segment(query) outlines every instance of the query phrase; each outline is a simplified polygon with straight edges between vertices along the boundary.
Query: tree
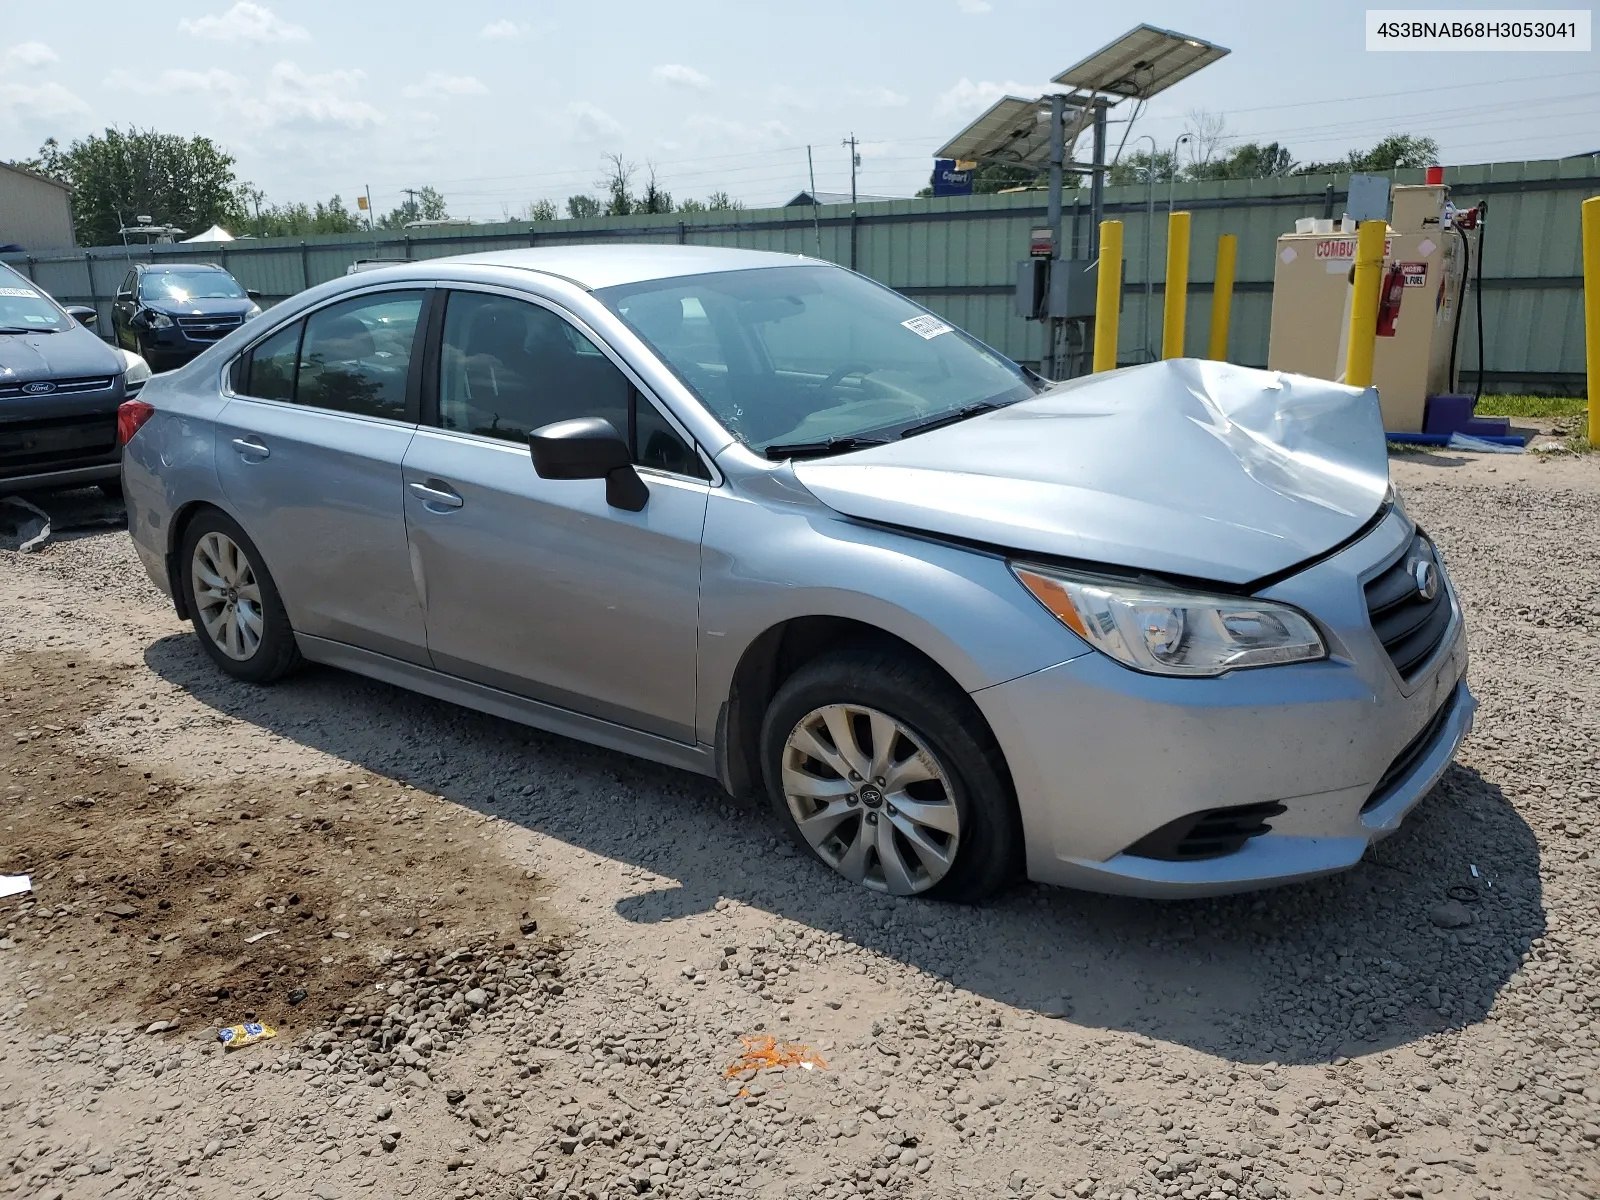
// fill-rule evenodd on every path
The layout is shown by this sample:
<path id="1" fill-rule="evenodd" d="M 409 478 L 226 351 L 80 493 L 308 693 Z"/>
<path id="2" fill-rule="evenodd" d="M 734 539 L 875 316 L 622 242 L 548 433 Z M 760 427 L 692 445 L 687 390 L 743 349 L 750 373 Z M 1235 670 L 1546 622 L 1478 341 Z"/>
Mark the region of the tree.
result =
<path id="1" fill-rule="evenodd" d="M 730 197 L 725 191 L 713 192 L 705 201 L 692 198 L 684 200 L 676 210 L 683 213 L 695 213 L 713 211 L 739 210 L 744 207 L 743 203 Z"/>
<path id="2" fill-rule="evenodd" d="M 1183 172 L 1183 178 L 1194 181 L 1266 178 L 1279 177 L 1295 173 L 1296 164 L 1290 151 L 1275 142 L 1264 145 L 1252 141 L 1238 146 L 1225 156 L 1203 163 L 1193 164 Z"/>
<path id="3" fill-rule="evenodd" d="M 328 201 L 309 206 L 302 202 L 269 206 L 244 219 L 238 231 L 260 237 L 286 237 L 313 234 L 345 234 L 359 232 L 366 228 L 365 222 L 346 208 L 340 196 L 336 194 Z M 247 192 L 247 198 L 259 202 L 263 195 L 257 191 Z"/>
<path id="4" fill-rule="evenodd" d="M 632 194 L 632 180 L 637 169 L 635 163 L 627 162 L 618 154 L 607 154 L 606 161 L 609 165 L 607 174 L 596 181 L 596 186 L 606 193 L 604 216 L 629 216 L 635 209 L 636 201 Z"/>
<path id="5" fill-rule="evenodd" d="M 45 142 L 36 158 L 14 164 L 65 182 L 73 188 L 73 216 L 78 242 L 87 245 L 108 245 L 120 240 L 119 230 L 136 216 L 149 216 L 156 223 L 198 233 L 214 224 L 237 225 L 245 215 L 234 158 L 208 139 L 111 127 L 70 144 L 64 151 L 53 137 Z"/>
<path id="6" fill-rule="evenodd" d="M 1172 151 L 1159 151 L 1153 155 L 1145 151 L 1138 151 L 1122 158 L 1110 166 L 1107 180 L 1113 185 L 1147 184 L 1153 178 L 1155 182 L 1170 182 L 1177 171 L 1177 159 Z"/>
<path id="7" fill-rule="evenodd" d="M 440 220 L 448 218 L 447 203 L 441 193 L 431 186 L 425 186 L 420 189 L 408 192 L 406 200 L 377 222 L 379 228 L 390 229 L 399 229 L 411 223 L 421 220 Z"/>
<path id="8" fill-rule="evenodd" d="M 1225 116 L 1203 108 L 1195 108 L 1186 113 L 1186 132 L 1188 136 L 1189 167 L 1193 170 L 1203 170 L 1219 157 L 1223 143 L 1227 141 Z"/>
<path id="9" fill-rule="evenodd" d="M 522 219 L 532 222 L 546 222 L 558 219 L 559 213 L 556 204 L 548 199 L 542 199 L 529 203 L 524 211 Z"/>
<path id="10" fill-rule="evenodd" d="M 1407 134 L 1389 134 L 1367 151 L 1350 150 L 1342 161 L 1308 163 L 1297 170 L 1297 174 L 1332 174 L 1350 172 L 1381 172 L 1409 168 L 1420 168 L 1437 164 L 1439 152 L 1435 139 Z"/>
<path id="11" fill-rule="evenodd" d="M 647 163 L 649 177 L 644 194 L 635 202 L 634 211 L 644 213 L 654 214 L 669 213 L 673 211 L 672 195 L 659 187 L 657 179 L 656 169 L 653 163 Z"/>
<path id="12" fill-rule="evenodd" d="M 566 202 L 566 207 L 570 218 L 577 219 L 595 217 L 601 215 L 604 207 L 599 199 L 586 194 L 570 196 Z"/>

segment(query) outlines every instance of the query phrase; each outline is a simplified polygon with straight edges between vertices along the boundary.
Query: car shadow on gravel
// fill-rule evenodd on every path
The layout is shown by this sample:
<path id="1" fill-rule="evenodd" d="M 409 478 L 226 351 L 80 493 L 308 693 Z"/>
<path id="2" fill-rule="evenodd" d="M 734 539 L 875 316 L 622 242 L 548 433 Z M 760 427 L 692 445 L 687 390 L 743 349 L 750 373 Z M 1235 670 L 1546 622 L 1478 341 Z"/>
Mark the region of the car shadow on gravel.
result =
<path id="1" fill-rule="evenodd" d="M 1352 872 L 1259 894 L 1180 902 L 1139 901 L 1023 884 L 979 909 L 893 899 L 863 892 L 789 850 L 764 804 L 730 800 L 712 780 L 533 730 L 332 669 L 314 668 L 265 690 L 223 678 L 189 635 L 174 635 L 149 646 L 144 659 L 153 671 L 215 710 L 295 742 L 671 882 L 647 882 L 616 905 L 622 918 L 642 925 L 669 922 L 710 909 L 724 897 L 849 940 L 982 996 L 1086 1027 L 1134 1032 L 1247 1062 L 1311 1063 L 1403 1045 L 1427 1034 L 1480 1021 L 1545 925 L 1538 847 L 1532 832 L 1495 784 L 1468 767 L 1454 766 L 1403 826 Z"/>

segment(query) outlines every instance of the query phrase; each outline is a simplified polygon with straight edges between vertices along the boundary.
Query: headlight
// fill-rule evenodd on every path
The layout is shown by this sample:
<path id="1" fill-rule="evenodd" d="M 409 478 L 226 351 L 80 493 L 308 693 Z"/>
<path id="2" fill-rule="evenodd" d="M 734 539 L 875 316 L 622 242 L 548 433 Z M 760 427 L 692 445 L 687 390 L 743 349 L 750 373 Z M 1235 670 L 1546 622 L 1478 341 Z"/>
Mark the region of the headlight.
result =
<path id="1" fill-rule="evenodd" d="M 1321 659 L 1328 651 L 1308 617 L 1284 605 L 1255 599 L 1196 594 L 1012 564 L 1014 574 L 1047 609 L 1094 648 L 1132 669 L 1163 675 L 1214 676 L 1236 669 Z"/>
<path id="2" fill-rule="evenodd" d="M 143 357 L 131 351 L 122 348 L 121 353 L 125 361 L 124 380 L 124 393 L 128 396 L 136 395 L 153 375 L 151 369 Z"/>
<path id="3" fill-rule="evenodd" d="M 244 320 L 249 320 L 262 314 L 263 309 L 257 304 L 253 304 L 244 314 Z"/>
<path id="4" fill-rule="evenodd" d="M 149 326 L 154 329 L 164 329 L 171 328 L 174 323 L 173 318 L 164 313 L 151 311 L 148 320 Z"/>

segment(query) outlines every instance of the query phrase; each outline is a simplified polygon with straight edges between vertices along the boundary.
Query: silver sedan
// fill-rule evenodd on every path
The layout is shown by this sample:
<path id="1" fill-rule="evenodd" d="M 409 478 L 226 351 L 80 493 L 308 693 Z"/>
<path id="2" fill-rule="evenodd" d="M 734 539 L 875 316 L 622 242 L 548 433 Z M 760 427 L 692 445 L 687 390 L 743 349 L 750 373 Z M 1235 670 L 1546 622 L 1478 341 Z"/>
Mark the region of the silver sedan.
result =
<path id="1" fill-rule="evenodd" d="M 1181 359 L 1053 385 L 892 291 L 834 265 L 794 256 L 683 246 L 613 246 L 517 251 L 378 267 L 303 292 L 154 382 L 120 414 L 130 531 L 145 566 L 223 672 L 266 685 L 310 660 L 717 778 L 732 793 L 763 792 L 802 851 L 861 886 L 894 894 L 977 900 L 1017 877 L 1139 895 L 1199 895 L 1301 880 L 1349 867 L 1423 798 L 1446 767 L 1472 719 L 1460 606 L 1436 550 L 1391 493 L 1375 394 L 1310 379 Z"/>

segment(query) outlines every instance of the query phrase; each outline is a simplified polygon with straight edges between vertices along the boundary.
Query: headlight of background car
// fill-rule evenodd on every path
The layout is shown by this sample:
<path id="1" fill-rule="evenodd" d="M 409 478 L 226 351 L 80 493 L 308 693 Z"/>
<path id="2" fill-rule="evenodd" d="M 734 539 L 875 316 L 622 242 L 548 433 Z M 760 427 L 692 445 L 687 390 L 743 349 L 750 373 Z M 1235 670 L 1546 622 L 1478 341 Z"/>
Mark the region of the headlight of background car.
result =
<path id="1" fill-rule="evenodd" d="M 253 304 L 244 314 L 244 320 L 249 320 L 261 315 L 263 309 L 257 304 Z"/>
<path id="2" fill-rule="evenodd" d="M 172 317 L 167 314 L 151 310 L 148 317 L 148 325 L 154 329 L 164 329 L 171 328 L 174 323 Z"/>
<path id="3" fill-rule="evenodd" d="M 1094 648 L 1134 670 L 1166 675 L 1215 676 L 1234 669 L 1322 659 L 1328 651 L 1308 617 L 1287 606 L 1250 598 L 1202 595 L 1012 564 L 1014 574 L 1047 609 Z"/>
<path id="4" fill-rule="evenodd" d="M 139 393 L 145 384 L 152 376 L 151 368 L 143 357 L 123 348 L 120 352 L 123 357 L 125 365 L 124 378 L 124 394 L 130 397 Z"/>

